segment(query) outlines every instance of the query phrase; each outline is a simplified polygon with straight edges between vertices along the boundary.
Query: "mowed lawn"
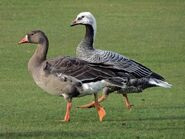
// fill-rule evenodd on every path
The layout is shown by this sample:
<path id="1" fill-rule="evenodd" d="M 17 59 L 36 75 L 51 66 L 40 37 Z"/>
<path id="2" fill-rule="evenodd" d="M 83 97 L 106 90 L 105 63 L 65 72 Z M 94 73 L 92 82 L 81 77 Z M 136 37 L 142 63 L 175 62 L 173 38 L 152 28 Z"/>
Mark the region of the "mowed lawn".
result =
<path id="1" fill-rule="evenodd" d="M 79 0 L 72 1 L 66 0 L 32 0 L 28 1 L 24 0 L 1 0 L 0 3 L 0 138 L 4 138 L 23 139 L 27 138 L 32 139 L 38 138 L 49 139 L 74 138 L 79 139 L 83 138 L 102 139 L 121 139 L 125 138 L 134 139 L 155 138 L 170 139 L 181 139 L 185 138 L 185 36 L 185 0 Z M 95 44 L 96 48 L 115 51 L 134 59 L 164 76 L 169 83 L 173 84 L 172 89 L 154 88 L 148 89 L 139 94 L 130 94 L 129 98 L 134 106 L 131 110 L 126 109 L 124 105 L 123 96 L 112 93 L 107 100 L 101 104 L 105 107 L 107 113 L 106 117 L 102 123 L 100 123 L 95 109 L 78 109 L 75 107 L 93 100 L 93 96 L 88 96 L 81 98 L 77 98 L 73 100 L 73 107 L 71 113 L 71 120 L 68 124 L 57 121 L 63 119 L 65 112 L 66 103 L 62 97 L 51 96 L 36 86 L 27 71 L 27 63 L 35 48 L 35 45 L 24 45 L 18 46 L 17 43 L 26 33 L 32 30 L 39 29 L 43 30 L 48 36 L 50 43 L 50 47 L 48 57 L 53 57 L 61 55 L 68 55 L 75 56 L 75 48 L 84 35 L 85 30 L 83 26 L 70 27 L 70 23 L 80 11 L 90 11 L 95 15 L 97 22 L 97 32 Z"/>

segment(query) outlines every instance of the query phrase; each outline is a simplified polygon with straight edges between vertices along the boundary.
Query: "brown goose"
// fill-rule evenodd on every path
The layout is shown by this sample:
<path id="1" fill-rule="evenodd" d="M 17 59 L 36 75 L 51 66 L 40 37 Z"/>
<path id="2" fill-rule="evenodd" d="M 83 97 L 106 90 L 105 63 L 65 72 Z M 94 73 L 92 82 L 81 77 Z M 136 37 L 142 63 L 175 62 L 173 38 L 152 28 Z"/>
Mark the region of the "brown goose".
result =
<path id="1" fill-rule="evenodd" d="M 94 105 L 96 108 L 99 116 L 99 120 L 102 121 L 106 113 L 102 106 L 98 103 L 97 96 L 97 92 L 101 89 L 107 86 L 118 87 L 124 87 L 124 82 L 120 81 L 121 79 L 115 78 L 119 75 L 116 74 L 121 70 L 115 68 L 110 65 L 98 64 L 94 64 L 75 58 L 67 57 L 59 57 L 51 59 L 47 59 L 47 55 L 49 43 L 47 36 L 40 30 L 36 30 L 26 34 L 24 38 L 19 41 L 19 44 L 30 43 L 37 44 L 37 48 L 28 63 L 28 69 L 32 76 L 36 84 L 44 90 L 52 95 L 63 96 L 67 102 L 66 113 L 64 119 L 66 122 L 70 121 L 70 112 L 72 104 L 72 97 L 78 97 L 87 95 L 94 94 L 95 98 Z M 118 82 L 115 81 L 118 80 Z"/>

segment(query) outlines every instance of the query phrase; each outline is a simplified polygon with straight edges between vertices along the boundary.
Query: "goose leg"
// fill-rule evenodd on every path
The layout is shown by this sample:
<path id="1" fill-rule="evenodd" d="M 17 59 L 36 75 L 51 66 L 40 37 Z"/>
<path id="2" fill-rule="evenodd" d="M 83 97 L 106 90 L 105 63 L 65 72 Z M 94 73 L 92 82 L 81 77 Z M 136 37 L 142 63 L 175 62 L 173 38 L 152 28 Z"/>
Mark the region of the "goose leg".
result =
<path id="1" fill-rule="evenodd" d="M 86 108 L 91 108 L 95 107 L 95 101 L 94 100 L 93 102 L 83 105 L 76 107 L 79 108 L 83 108 L 81 109 Z M 98 98 L 98 103 L 100 103 L 104 101 L 108 96 L 106 95 L 102 95 L 102 96 Z"/>
<path id="2" fill-rule="evenodd" d="M 125 104 L 128 109 L 131 109 L 132 105 L 133 107 L 132 103 L 131 105 L 127 96 L 127 94 L 123 94 L 122 94 L 124 98 L 125 96 Z"/>
<path id="3" fill-rule="evenodd" d="M 98 98 L 98 102 L 100 103 L 107 99 L 108 96 L 111 91 L 109 88 L 105 87 L 103 90 L 103 94 L 102 92 L 103 95 L 102 96 Z M 80 106 L 76 107 L 79 108 L 91 108 L 95 107 L 94 102 L 95 104 L 94 100 L 93 102 Z"/>
<path id="4" fill-rule="evenodd" d="M 69 122 L 70 120 L 70 112 L 72 105 L 72 101 L 67 101 L 66 112 L 65 116 L 63 121 L 65 122 Z"/>
<path id="5" fill-rule="evenodd" d="M 98 113 L 100 122 L 102 122 L 104 117 L 105 117 L 106 113 L 103 107 L 99 104 L 97 94 L 94 94 L 95 100 L 94 104 L 93 104 L 95 107 Z"/>
<path id="6" fill-rule="evenodd" d="M 89 103 L 84 105 L 78 106 L 76 107 L 79 108 L 83 109 L 86 108 L 91 108 L 95 107 L 94 104 L 96 102 L 93 101 Z"/>

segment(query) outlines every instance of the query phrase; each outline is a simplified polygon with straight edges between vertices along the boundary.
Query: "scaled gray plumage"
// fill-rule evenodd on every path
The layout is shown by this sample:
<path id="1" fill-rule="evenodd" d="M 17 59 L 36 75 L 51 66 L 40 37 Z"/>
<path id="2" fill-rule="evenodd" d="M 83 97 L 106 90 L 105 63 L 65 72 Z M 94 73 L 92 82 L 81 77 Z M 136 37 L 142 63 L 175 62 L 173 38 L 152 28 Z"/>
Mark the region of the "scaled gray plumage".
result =
<path id="1" fill-rule="evenodd" d="M 146 89 L 144 88 L 155 86 L 160 86 L 165 87 L 167 88 L 172 86 L 163 80 L 166 80 L 160 75 L 152 71 L 148 68 L 137 62 L 126 57 L 115 52 L 97 49 L 93 48 L 94 39 L 96 32 L 96 21 L 93 15 L 89 12 L 83 12 L 81 13 L 80 13 L 72 24 L 73 26 L 76 25 L 80 24 L 81 25 L 85 25 L 86 29 L 86 33 L 85 36 L 79 44 L 76 50 L 76 54 L 78 58 L 82 59 L 89 62 L 111 64 L 118 68 L 122 69 L 126 73 L 130 76 L 131 79 L 139 80 L 140 81 L 135 81 L 141 83 L 139 84 L 134 84 L 134 87 L 142 87 L 138 90 Z M 144 86 L 140 86 L 142 85 L 142 81 L 143 81 Z M 148 82 L 148 84 L 145 83 Z"/>
<path id="2" fill-rule="evenodd" d="M 76 50 L 76 53 L 77 57 L 88 62 L 99 63 L 111 64 L 118 68 L 123 70 L 123 72 L 119 74 L 124 74 L 128 77 L 129 77 L 127 82 L 124 88 L 113 88 L 105 87 L 103 90 L 103 94 L 99 99 L 98 101 L 101 102 L 105 100 L 107 98 L 108 94 L 115 91 L 121 94 L 125 97 L 125 101 L 126 107 L 130 109 L 132 105 L 130 103 L 127 96 L 128 93 L 136 93 L 141 92 L 145 89 L 151 87 L 159 86 L 161 87 L 170 88 L 171 86 L 172 85 L 168 84 L 162 76 L 152 71 L 148 68 L 137 62 L 117 53 L 110 51 L 100 50 L 93 47 L 94 40 L 96 33 L 96 21 L 93 15 L 89 12 L 81 12 L 81 13 L 77 15 L 76 19 L 72 22 L 71 26 L 80 25 L 85 25 L 86 29 L 85 37 L 82 40 L 78 46 Z M 81 108 L 89 108 L 93 106 L 93 103 L 89 103 L 89 104 L 81 106 Z"/>

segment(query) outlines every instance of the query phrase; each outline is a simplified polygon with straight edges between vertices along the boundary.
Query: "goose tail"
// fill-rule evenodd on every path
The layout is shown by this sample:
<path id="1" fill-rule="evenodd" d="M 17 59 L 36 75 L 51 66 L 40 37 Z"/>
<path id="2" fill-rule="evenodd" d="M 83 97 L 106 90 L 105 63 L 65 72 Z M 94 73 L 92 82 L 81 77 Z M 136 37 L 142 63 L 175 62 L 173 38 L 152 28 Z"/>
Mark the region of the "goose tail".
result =
<path id="1" fill-rule="evenodd" d="M 162 87 L 167 88 L 171 88 L 172 86 L 172 85 L 165 81 L 159 80 L 160 79 L 150 78 L 149 81 L 150 84 Z"/>

